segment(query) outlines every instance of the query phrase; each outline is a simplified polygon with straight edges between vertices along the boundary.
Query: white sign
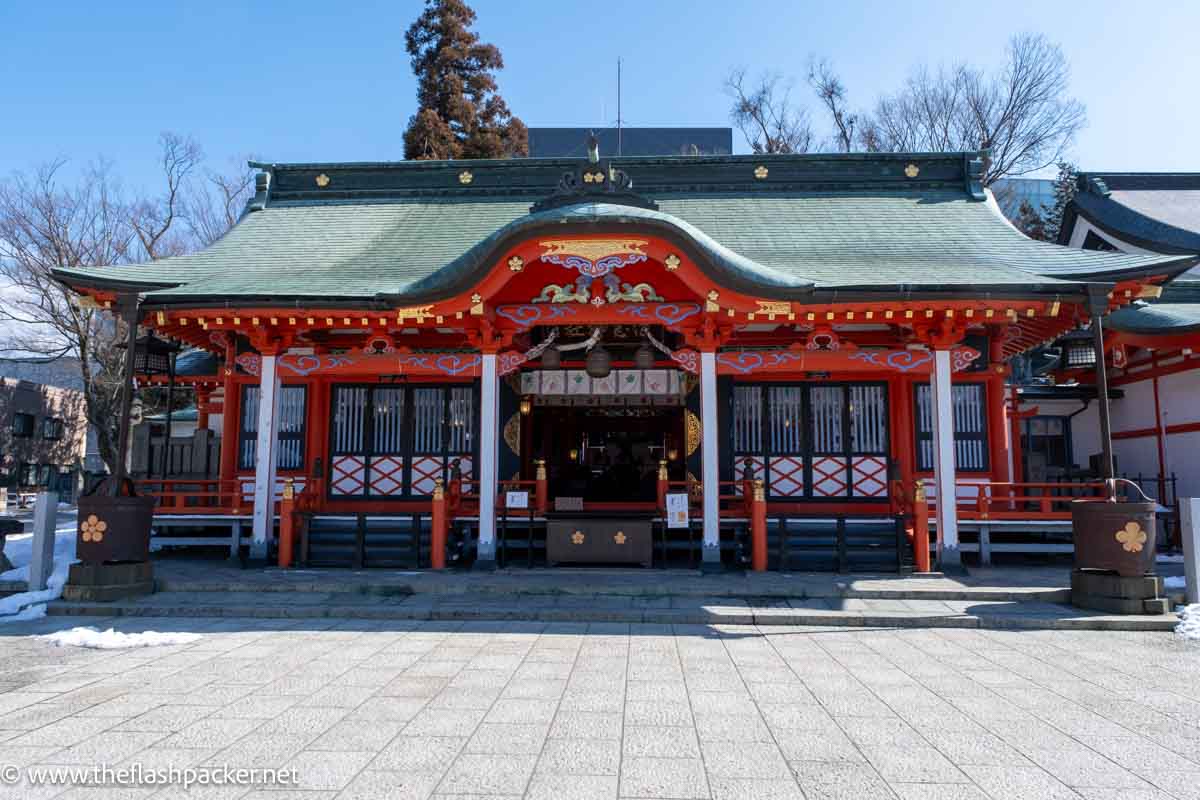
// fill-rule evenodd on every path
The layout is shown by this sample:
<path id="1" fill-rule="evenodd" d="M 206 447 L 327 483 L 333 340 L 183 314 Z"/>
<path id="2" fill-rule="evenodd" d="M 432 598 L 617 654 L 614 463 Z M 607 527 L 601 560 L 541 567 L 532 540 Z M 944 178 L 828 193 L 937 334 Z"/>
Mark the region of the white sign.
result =
<path id="1" fill-rule="evenodd" d="M 689 527 L 689 496 L 685 493 L 666 494 L 667 527 L 673 529 Z"/>
<path id="2" fill-rule="evenodd" d="M 528 509 L 529 505 L 529 491 L 506 491 L 506 507 L 509 509 Z"/>

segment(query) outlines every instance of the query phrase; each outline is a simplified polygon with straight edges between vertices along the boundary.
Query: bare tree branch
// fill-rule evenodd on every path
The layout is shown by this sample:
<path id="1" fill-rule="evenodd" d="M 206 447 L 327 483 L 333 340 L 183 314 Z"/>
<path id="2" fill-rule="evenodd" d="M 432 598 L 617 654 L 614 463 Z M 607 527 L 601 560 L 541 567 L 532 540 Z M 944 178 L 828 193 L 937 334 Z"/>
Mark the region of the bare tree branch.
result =
<path id="1" fill-rule="evenodd" d="M 725 86 L 726 91 L 733 99 L 731 118 L 741 131 L 755 153 L 806 153 L 813 147 L 814 137 L 806 111 L 791 104 L 789 86 L 782 83 L 780 76 L 764 74 L 754 85 L 748 85 L 744 69 L 734 69 L 728 76 Z"/>

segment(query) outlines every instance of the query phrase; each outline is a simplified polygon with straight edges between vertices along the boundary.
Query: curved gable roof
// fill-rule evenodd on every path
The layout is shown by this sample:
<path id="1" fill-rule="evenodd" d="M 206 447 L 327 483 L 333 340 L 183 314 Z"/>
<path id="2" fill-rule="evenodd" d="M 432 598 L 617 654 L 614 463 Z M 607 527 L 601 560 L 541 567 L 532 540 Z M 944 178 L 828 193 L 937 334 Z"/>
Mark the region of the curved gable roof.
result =
<path id="1" fill-rule="evenodd" d="M 601 194 L 534 214 L 529 204 L 552 193 L 565 169 L 578 168 L 579 161 L 555 159 L 332 165 L 268 165 L 272 187 L 225 237 L 199 253 L 146 264 L 56 272 L 68 284 L 143 290 L 153 302 L 182 303 L 215 300 L 416 302 L 441 297 L 478 278 L 507 240 L 556 226 L 581 230 L 599 226 L 652 227 L 690 244 L 717 283 L 769 295 L 801 294 L 814 289 L 921 292 L 1065 292 L 1079 276 L 1104 279 L 1149 271 L 1183 271 L 1193 260 L 1085 251 L 1029 240 L 1005 222 L 974 181 L 973 154 L 854 154 L 837 156 L 751 156 L 624 159 L 618 164 L 657 210 L 617 204 Z"/>

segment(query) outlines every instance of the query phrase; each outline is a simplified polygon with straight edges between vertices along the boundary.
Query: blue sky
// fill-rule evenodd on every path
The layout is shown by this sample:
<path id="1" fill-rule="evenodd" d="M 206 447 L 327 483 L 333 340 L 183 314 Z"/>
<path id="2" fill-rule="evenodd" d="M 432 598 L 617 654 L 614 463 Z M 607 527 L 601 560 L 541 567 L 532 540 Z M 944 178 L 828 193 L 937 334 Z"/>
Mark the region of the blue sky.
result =
<path id="1" fill-rule="evenodd" d="M 996 65 L 1012 32 L 1045 31 L 1062 45 L 1073 68 L 1072 92 L 1088 107 L 1089 124 L 1071 154 L 1083 168 L 1125 170 L 1200 170 L 1195 145 L 1200 119 L 1194 83 L 1200 72 L 1200 51 L 1193 38 L 1200 27 L 1200 3 L 1169 2 L 1084 4 L 1007 1 L 1001 3 L 863 2 L 810 3 L 761 0 L 743 5 L 709 0 L 556 0 L 474 0 L 480 35 L 501 48 L 507 63 L 499 84 L 510 106 L 530 125 L 609 125 L 616 117 L 615 58 L 620 53 L 625 63 L 624 115 L 628 125 L 727 125 L 729 101 L 720 84 L 732 65 L 796 76 L 798 97 L 810 53 L 830 58 L 850 88 L 852 105 L 869 106 L 878 92 L 893 89 L 916 62 Z M 76 165 L 104 156 L 133 188 L 152 184 L 157 133 L 168 129 L 197 138 L 215 165 L 249 154 L 276 161 L 401 159 L 402 131 L 415 105 L 413 82 L 402 36 L 422 3 L 309 0 L 183 3 L 139 0 L 0 2 L 0 29 L 6 32 L 0 87 L 0 175 L 60 157 Z"/>

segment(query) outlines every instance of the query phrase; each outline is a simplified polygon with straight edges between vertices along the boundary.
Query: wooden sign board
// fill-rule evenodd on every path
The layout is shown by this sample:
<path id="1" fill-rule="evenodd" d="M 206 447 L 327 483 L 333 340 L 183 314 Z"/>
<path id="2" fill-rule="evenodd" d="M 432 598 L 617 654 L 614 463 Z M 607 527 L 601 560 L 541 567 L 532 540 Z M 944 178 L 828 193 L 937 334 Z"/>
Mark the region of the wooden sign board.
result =
<path id="1" fill-rule="evenodd" d="M 687 493 L 673 493 L 666 495 L 667 527 L 672 529 L 685 528 L 689 527 L 689 497 Z"/>

